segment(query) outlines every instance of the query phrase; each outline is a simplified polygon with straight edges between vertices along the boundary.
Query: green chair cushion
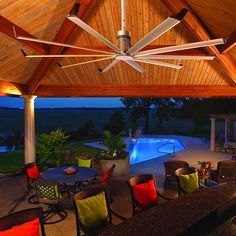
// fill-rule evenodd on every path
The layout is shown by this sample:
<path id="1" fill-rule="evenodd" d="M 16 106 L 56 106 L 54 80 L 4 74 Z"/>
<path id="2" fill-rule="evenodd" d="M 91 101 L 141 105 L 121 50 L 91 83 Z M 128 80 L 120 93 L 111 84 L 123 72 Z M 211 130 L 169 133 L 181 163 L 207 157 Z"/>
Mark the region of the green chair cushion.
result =
<path id="1" fill-rule="evenodd" d="M 106 193 L 102 192 L 98 194 L 81 200 L 77 200 L 76 202 L 79 218 L 82 224 L 87 228 L 91 230 L 93 230 L 101 227 L 107 224 L 108 222 L 108 212 L 106 203 L 105 194 Z"/>
<path id="2" fill-rule="evenodd" d="M 199 188 L 198 173 L 196 172 L 191 174 L 181 175 L 179 177 L 179 182 L 181 187 L 186 193 L 190 193 L 195 191 Z"/>
<path id="3" fill-rule="evenodd" d="M 78 158 L 78 166 L 81 167 L 85 167 L 90 168 L 91 167 L 91 163 L 92 159 L 82 159 Z"/>
<path id="4" fill-rule="evenodd" d="M 42 197 L 51 199 L 56 198 L 62 198 L 62 196 L 59 191 L 59 189 L 57 185 L 39 185 L 38 188 L 40 192 L 40 194 Z"/>

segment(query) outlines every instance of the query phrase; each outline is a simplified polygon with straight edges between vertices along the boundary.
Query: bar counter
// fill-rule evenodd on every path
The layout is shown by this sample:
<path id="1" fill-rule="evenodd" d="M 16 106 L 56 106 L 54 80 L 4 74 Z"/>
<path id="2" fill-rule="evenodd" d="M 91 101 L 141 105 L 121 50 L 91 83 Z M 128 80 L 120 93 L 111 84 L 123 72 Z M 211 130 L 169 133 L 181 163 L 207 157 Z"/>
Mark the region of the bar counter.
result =
<path id="1" fill-rule="evenodd" d="M 218 226 L 223 224 L 230 225 L 231 229 L 224 229 L 230 231 L 234 230 L 236 234 L 236 225 L 229 224 L 230 218 L 236 215 L 236 184 L 223 184 L 212 188 L 205 189 L 199 192 L 181 196 L 175 199 L 158 205 L 134 216 L 126 221 L 108 228 L 98 234 L 105 236 L 105 235 L 124 236 L 128 235 L 132 236 L 143 235 L 167 236 L 176 235 L 205 235 L 204 230 L 210 234 L 218 228 L 222 230 L 222 228 Z M 218 235 L 217 233 L 212 235 Z"/>

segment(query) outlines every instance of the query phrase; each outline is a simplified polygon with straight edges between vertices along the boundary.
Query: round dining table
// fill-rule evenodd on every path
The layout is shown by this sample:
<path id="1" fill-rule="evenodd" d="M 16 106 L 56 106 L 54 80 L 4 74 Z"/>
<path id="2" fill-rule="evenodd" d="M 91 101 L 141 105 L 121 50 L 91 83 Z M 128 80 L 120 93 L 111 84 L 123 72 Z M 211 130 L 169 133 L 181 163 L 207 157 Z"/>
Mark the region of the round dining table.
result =
<path id="1" fill-rule="evenodd" d="M 96 174 L 96 172 L 94 169 L 90 168 L 73 166 L 73 168 L 77 171 L 73 174 L 71 174 L 69 175 L 64 173 L 64 170 L 68 168 L 68 166 L 64 166 L 66 167 L 52 168 L 51 168 L 41 174 L 42 179 L 49 181 L 53 181 L 67 184 L 72 183 L 80 182 L 92 179 Z"/>

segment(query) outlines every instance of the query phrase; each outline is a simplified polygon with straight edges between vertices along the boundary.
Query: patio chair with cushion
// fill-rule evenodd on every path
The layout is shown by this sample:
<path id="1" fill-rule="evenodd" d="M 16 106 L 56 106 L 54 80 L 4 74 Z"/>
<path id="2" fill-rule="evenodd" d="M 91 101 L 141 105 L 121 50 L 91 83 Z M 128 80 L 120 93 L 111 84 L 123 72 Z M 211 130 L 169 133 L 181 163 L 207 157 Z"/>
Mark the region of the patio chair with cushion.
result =
<path id="1" fill-rule="evenodd" d="M 160 197 L 166 200 L 171 200 L 171 199 L 164 196 L 157 191 L 155 176 L 151 174 L 147 174 L 145 175 L 141 175 L 133 177 L 128 181 L 129 188 L 131 193 L 132 203 L 132 214 L 134 215 L 146 209 L 158 204 L 159 202 L 159 197 Z"/>
<path id="2" fill-rule="evenodd" d="M 28 209 L 16 212 L 0 218 L 0 235 L 11 236 L 15 236 L 19 235 L 26 236 L 46 236 L 44 228 L 44 223 L 43 212 L 42 208 L 31 208 L 33 209 Z M 41 235 L 40 233 L 41 230 Z"/>
<path id="3" fill-rule="evenodd" d="M 184 194 L 191 193 L 199 190 L 200 188 L 198 175 L 198 171 L 193 167 L 184 167 L 176 170 L 175 173 L 178 183 L 178 193 L 179 195 Z"/>
<path id="4" fill-rule="evenodd" d="M 177 180 L 175 173 L 176 170 L 180 168 L 187 167 L 189 167 L 189 163 L 185 161 L 181 160 L 171 160 L 164 162 L 165 172 L 165 178 L 166 184 L 170 182 L 176 182 Z"/>
<path id="5" fill-rule="evenodd" d="M 236 160 L 225 160 L 217 163 L 217 169 L 211 171 L 211 179 L 217 182 L 218 183 L 230 182 L 235 183 L 236 179 Z"/>
<path id="6" fill-rule="evenodd" d="M 90 189 L 87 189 L 79 193 L 74 196 L 74 204 L 76 221 L 77 231 L 77 235 L 95 235 L 99 232 L 112 225 L 112 214 L 117 217 L 121 220 L 126 220 L 126 218 L 121 216 L 113 211 L 109 203 L 108 197 L 106 191 L 102 188 L 94 188 Z"/>
<path id="7" fill-rule="evenodd" d="M 40 179 L 41 177 L 41 175 L 39 171 L 36 163 L 34 161 L 33 163 L 29 163 L 24 166 L 25 170 L 25 174 L 27 187 L 27 191 L 31 191 L 29 190 L 34 189 L 33 185 L 34 181 Z M 37 201 L 36 194 L 32 194 L 28 199 L 28 202 L 31 204 L 35 204 L 39 203 Z"/>
<path id="8" fill-rule="evenodd" d="M 66 187 L 62 187 L 60 184 L 53 182 L 38 181 L 34 183 L 34 184 L 36 192 L 37 201 L 49 207 L 46 209 L 48 210 L 44 211 L 45 224 L 52 224 L 57 223 L 63 220 L 67 217 L 67 212 L 61 207 L 61 203 L 68 195 L 68 190 Z M 52 216 L 53 217 L 55 218 L 51 220 Z"/>
<path id="9" fill-rule="evenodd" d="M 111 178 L 114 172 L 116 166 L 114 163 L 112 166 L 107 169 L 99 179 L 95 179 L 91 181 L 89 187 L 101 187 L 105 188 L 106 191 L 108 195 L 110 201 L 111 203 L 112 199 L 110 191 L 110 186 Z"/>

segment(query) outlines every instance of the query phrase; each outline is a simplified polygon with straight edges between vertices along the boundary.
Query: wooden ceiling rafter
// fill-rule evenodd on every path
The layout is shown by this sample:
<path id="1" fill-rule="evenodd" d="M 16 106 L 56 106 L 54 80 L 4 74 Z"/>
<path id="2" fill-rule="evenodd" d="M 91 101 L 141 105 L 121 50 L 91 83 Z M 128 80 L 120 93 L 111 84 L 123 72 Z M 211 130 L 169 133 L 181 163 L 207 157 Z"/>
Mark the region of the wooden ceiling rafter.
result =
<path id="1" fill-rule="evenodd" d="M 127 97 L 137 97 L 137 93 L 139 97 L 200 97 L 204 98 L 219 97 L 236 97 L 236 87 L 228 85 L 171 85 L 131 85 L 115 86 L 111 85 L 95 86 L 61 86 L 59 85 L 57 86 L 39 85 L 35 93 L 38 97 L 61 97 L 61 91 L 63 91 L 63 97 Z M 234 96 L 231 95 L 234 94 Z"/>
<path id="2" fill-rule="evenodd" d="M 186 8 L 189 10 L 188 12 L 182 21 L 190 32 L 191 32 L 192 36 L 198 40 L 203 40 L 201 41 L 213 39 L 210 36 L 209 32 L 211 32 L 207 28 L 199 19 L 199 18 L 188 3 L 184 0 L 161 0 L 161 1 L 173 14 L 177 14 L 182 8 Z M 227 55 L 220 54 L 220 52 L 216 46 L 211 46 L 206 48 L 209 54 L 215 56 L 218 62 L 231 79 L 234 85 L 236 84 L 236 69 L 234 61 Z"/>
<path id="3" fill-rule="evenodd" d="M 30 94 L 34 94 L 41 80 L 52 63 L 54 62 L 55 58 L 43 58 L 35 70 L 29 81 L 28 86 L 28 93 Z M 66 18 L 62 24 L 60 28 L 54 38 L 53 41 L 57 42 L 64 43 L 68 40 L 71 34 L 77 26 L 72 22 Z M 81 3 L 80 8 L 78 14 L 79 19 L 84 19 L 90 11 L 94 4 L 95 4 L 96 0 L 76 0 L 75 3 Z M 63 47 L 57 46 L 51 45 L 53 46 L 49 46 L 49 50 L 50 54 L 59 54 L 63 51 Z M 74 9 L 74 6 L 71 10 L 71 13 Z"/>
<path id="4" fill-rule="evenodd" d="M 236 29 L 235 31 L 231 33 L 227 39 L 226 43 L 220 47 L 220 50 L 219 48 L 220 53 L 225 53 L 229 51 L 231 49 L 236 45 Z"/>
<path id="5" fill-rule="evenodd" d="M 22 36 L 26 37 L 35 38 L 35 37 L 20 27 L 15 24 L 4 17 L 0 15 L 0 32 L 16 40 L 13 28 L 14 27 L 16 32 Z M 47 53 L 47 46 L 39 43 L 29 41 L 19 40 L 22 43 L 39 52 L 44 54 Z"/>

